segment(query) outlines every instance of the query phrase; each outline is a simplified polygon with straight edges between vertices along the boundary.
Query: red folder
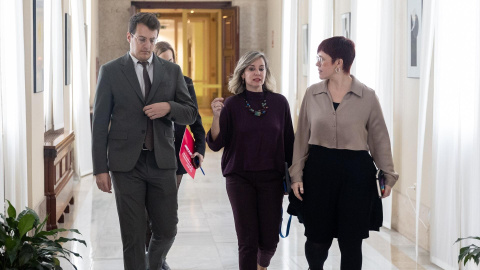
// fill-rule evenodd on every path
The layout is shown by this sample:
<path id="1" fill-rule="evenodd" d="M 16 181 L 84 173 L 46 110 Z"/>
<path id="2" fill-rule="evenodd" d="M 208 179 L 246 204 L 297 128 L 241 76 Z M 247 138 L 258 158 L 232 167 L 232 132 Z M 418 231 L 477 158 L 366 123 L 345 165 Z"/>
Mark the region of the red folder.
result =
<path id="1" fill-rule="evenodd" d="M 194 140 L 191 133 L 188 129 L 185 129 L 185 132 L 182 140 L 181 147 L 179 153 L 179 158 L 181 163 L 189 175 L 193 178 L 195 177 L 196 168 L 193 164 L 193 159 L 190 157 L 193 155 L 194 151 Z"/>

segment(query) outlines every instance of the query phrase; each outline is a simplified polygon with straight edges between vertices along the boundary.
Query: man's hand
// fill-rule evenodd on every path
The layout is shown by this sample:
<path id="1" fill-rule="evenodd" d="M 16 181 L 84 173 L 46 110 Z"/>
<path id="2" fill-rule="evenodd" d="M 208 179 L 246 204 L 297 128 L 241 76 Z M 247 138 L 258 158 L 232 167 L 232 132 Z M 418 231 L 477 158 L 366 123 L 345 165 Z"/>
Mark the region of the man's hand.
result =
<path id="1" fill-rule="evenodd" d="M 295 196 L 301 201 L 303 201 L 303 199 L 300 195 L 304 193 L 303 182 L 295 182 L 291 184 L 291 188 L 294 192 Z"/>
<path id="2" fill-rule="evenodd" d="M 98 188 L 104 192 L 111 193 L 112 193 L 111 189 L 112 185 L 111 180 L 109 173 L 101 173 L 96 175 L 96 181 Z"/>
<path id="3" fill-rule="evenodd" d="M 383 194 L 382 198 L 387 198 L 391 193 L 392 187 L 388 186 L 390 185 L 385 185 L 385 190 Z"/>
<path id="4" fill-rule="evenodd" d="M 160 103 L 155 103 L 144 107 L 143 110 L 146 115 L 152 120 L 163 117 L 168 114 L 171 110 L 171 105 L 167 102 L 158 102 Z"/>

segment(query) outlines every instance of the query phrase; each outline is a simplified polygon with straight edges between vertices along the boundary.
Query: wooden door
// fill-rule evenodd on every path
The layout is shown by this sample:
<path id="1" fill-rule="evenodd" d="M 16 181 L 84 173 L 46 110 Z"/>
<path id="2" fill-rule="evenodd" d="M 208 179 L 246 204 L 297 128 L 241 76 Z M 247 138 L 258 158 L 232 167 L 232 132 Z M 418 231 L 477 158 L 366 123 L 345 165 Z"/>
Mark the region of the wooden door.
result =
<path id="1" fill-rule="evenodd" d="M 236 7 L 226 8 L 222 9 L 222 76 L 223 74 L 222 83 L 222 96 L 227 97 L 232 95 L 228 90 L 228 82 L 230 78 L 234 71 L 236 65 L 239 58 L 239 7 L 235 6 Z"/>

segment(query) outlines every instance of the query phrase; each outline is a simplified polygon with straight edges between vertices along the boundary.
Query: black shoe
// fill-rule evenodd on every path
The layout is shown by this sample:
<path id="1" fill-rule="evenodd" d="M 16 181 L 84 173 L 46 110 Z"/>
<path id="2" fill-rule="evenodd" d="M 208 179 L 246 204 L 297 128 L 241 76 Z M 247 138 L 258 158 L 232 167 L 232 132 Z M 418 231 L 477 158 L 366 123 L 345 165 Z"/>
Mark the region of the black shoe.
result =
<path id="1" fill-rule="evenodd" d="M 171 269 L 165 260 L 164 262 L 161 269 L 164 270 L 171 270 Z"/>

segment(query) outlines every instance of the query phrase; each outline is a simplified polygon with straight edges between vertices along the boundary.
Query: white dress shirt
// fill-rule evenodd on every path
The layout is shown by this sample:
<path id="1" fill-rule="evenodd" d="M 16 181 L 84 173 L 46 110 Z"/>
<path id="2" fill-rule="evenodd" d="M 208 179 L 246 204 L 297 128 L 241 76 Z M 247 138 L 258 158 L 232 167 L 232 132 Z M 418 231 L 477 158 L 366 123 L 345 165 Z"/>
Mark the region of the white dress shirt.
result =
<path id="1" fill-rule="evenodd" d="M 140 85 L 141 91 L 145 99 L 145 85 L 143 75 L 143 68 L 142 64 L 140 64 L 138 59 L 136 58 L 129 52 L 130 55 L 133 61 L 138 80 Z M 147 66 L 147 70 L 150 80 L 151 84 L 153 81 L 153 63 L 152 65 L 153 57 L 153 53 L 147 61 L 148 62 Z"/>

